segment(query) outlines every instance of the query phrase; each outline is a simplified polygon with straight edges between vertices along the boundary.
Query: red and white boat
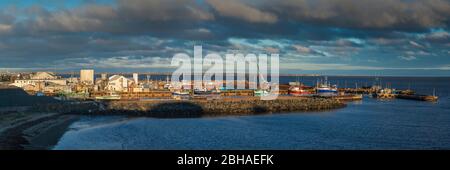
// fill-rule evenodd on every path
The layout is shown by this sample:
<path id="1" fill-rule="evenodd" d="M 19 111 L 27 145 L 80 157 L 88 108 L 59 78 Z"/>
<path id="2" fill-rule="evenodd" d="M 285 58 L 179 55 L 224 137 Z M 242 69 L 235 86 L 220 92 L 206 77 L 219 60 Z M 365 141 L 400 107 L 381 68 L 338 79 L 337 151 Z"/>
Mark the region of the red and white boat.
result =
<path id="1" fill-rule="evenodd" d="M 307 86 L 291 86 L 289 89 L 289 94 L 295 96 L 305 96 L 313 94 Z"/>

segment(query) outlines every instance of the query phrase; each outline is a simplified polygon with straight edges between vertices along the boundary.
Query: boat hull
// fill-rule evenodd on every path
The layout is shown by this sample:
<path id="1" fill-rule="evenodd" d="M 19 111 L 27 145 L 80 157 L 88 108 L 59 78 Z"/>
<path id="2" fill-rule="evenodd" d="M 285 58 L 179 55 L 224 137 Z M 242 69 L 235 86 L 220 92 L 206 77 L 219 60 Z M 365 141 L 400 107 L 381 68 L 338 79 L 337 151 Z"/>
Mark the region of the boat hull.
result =
<path id="1" fill-rule="evenodd" d="M 407 95 L 401 94 L 396 96 L 398 97 L 396 98 L 405 99 L 411 100 L 428 101 L 437 101 L 438 99 L 438 97 L 437 96 L 423 95 Z"/>
<path id="2" fill-rule="evenodd" d="M 307 96 L 313 94 L 311 92 L 307 91 L 289 91 L 289 94 L 293 96 Z"/>
<path id="3" fill-rule="evenodd" d="M 119 96 L 97 96 L 99 97 L 95 97 L 95 99 L 100 100 L 119 100 L 122 98 Z"/>

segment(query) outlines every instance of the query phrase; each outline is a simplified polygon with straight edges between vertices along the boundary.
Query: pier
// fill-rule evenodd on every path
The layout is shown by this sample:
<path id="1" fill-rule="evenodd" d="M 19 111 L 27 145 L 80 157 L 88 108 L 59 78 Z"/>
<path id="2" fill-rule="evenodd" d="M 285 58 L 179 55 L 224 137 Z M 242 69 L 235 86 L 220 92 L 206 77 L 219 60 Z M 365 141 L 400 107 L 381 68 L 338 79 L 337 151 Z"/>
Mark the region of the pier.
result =
<path id="1" fill-rule="evenodd" d="M 298 97 L 282 96 L 275 100 L 261 100 L 257 97 L 229 98 L 221 100 L 127 100 L 105 101 L 96 101 L 74 102 L 70 103 L 66 102 L 41 105 L 36 105 L 29 109 L 35 112 L 57 112 L 66 114 L 89 115 L 115 115 L 140 116 L 162 118 L 190 118 L 201 117 L 222 116 L 245 115 L 249 115 L 292 112 L 314 111 L 318 111 L 342 108 L 347 105 L 343 102 L 332 98 L 312 97 Z"/>
<path id="2" fill-rule="evenodd" d="M 124 114 L 132 116 L 169 117 L 203 117 L 216 116 L 239 115 L 248 115 L 274 113 L 292 112 L 311 111 L 317 111 L 341 108 L 347 105 L 339 100 L 315 97 L 310 98 L 281 97 L 275 100 L 266 101 L 255 98 L 234 99 L 220 100 L 214 100 L 210 101 L 200 100 L 178 101 L 174 100 L 168 101 L 112 101 L 105 103 L 105 109 L 93 113 L 96 114 Z"/>

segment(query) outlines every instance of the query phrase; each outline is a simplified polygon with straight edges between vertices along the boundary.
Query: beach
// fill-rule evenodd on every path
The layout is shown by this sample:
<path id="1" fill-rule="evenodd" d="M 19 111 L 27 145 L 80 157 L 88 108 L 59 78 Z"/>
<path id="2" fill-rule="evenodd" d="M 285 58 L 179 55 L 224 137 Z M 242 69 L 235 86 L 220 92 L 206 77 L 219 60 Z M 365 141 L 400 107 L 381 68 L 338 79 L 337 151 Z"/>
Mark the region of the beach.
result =
<path id="1" fill-rule="evenodd" d="M 0 86 L 0 97 L 2 102 L 0 102 L 0 149 L 3 150 L 39 149 L 50 149 L 54 146 L 70 124 L 78 119 L 78 115 L 70 115 L 53 112 L 34 112 L 30 110 L 35 106 L 59 102 L 49 97 L 42 97 L 30 96 L 20 89 L 8 86 Z"/>

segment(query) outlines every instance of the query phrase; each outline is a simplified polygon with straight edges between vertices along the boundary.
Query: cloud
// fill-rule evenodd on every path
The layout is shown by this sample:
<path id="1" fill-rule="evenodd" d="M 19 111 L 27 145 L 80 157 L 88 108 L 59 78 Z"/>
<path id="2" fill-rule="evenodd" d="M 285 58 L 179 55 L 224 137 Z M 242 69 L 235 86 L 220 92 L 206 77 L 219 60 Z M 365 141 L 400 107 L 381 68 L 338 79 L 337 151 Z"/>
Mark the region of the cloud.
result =
<path id="1" fill-rule="evenodd" d="M 309 53 L 313 51 L 310 49 L 310 48 L 299 45 L 293 45 L 293 46 L 298 52 L 305 53 Z"/>
<path id="2" fill-rule="evenodd" d="M 179 52 L 191 53 L 193 45 L 203 45 L 205 52 L 225 53 L 232 50 L 244 53 L 280 53 L 280 60 L 288 63 L 309 62 L 311 68 L 321 69 L 326 63 L 329 67 L 358 69 L 407 67 L 416 68 L 439 66 L 444 62 L 449 64 L 450 28 L 450 1 L 442 0 L 286 0 L 279 1 L 267 0 L 254 1 L 250 0 L 116 0 L 109 3 L 98 3 L 94 1 L 88 1 L 72 6 L 65 6 L 63 1 L 60 7 L 50 7 L 37 3 L 31 6 L 19 6 L 8 8 L 0 7 L 0 67 L 32 68 L 59 67 L 81 67 L 85 65 L 116 68 L 133 64 L 140 68 L 147 68 L 139 62 L 158 64 L 156 60 L 164 61 Z M 421 62 L 407 62 L 420 59 Z"/>
<path id="3" fill-rule="evenodd" d="M 417 58 L 414 56 L 409 55 L 407 56 L 399 56 L 400 59 L 408 61 L 416 60 Z"/>
<path id="4" fill-rule="evenodd" d="M 445 31 L 440 31 L 438 32 L 433 32 L 431 33 L 427 36 L 425 37 L 428 39 L 436 40 L 443 39 L 449 39 L 450 37 L 450 33 L 449 33 Z"/>
<path id="5" fill-rule="evenodd" d="M 12 29 L 12 25 L 2 24 L 0 24 L 0 34 L 3 34 L 10 33 L 10 32 Z"/>
<path id="6" fill-rule="evenodd" d="M 304 54 L 310 54 L 318 56 L 325 56 L 327 55 L 323 52 L 316 50 L 313 49 L 309 47 L 307 47 L 300 45 L 292 45 L 293 48 L 298 52 Z"/>
<path id="7" fill-rule="evenodd" d="M 36 34 L 52 32 L 61 33 L 98 32 L 120 34 L 137 34 L 154 33 L 158 35 L 166 33 L 182 32 L 188 30 L 197 29 L 197 23 L 202 21 L 213 20 L 214 16 L 210 13 L 201 7 L 193 0 L 118 0 L 116 5 L 88 3 L 75 8 L 54 10 L 50 11 L 42 7 L 34 6 L 24 10 L 29 14 L 17 23 L 17 29 L 27 33 L 31 32 Z"/>
<path id="8" fill-rule="evenodd" d="M 365 66 L 359 66 L 347 64 L 337 63 L 286 63 L 279 66 L 283 69 L 287 69 L 314 70 L 380 70 L 387 69 L 383 67 Z"/>
<path id="9" fill-rule="evenodd" d="M 219 0 L 206 0 L 207 3 L 211 5 L 213 9 L 217 11 L 220 16 L 229 17 L 254 23 L 274 23 L 278 20 L 277 16 L 271 13 L 262 11 L 256 8 L 254 8 L 242 2 L 235 0 L 225 0 L 227 1 Z"/>
<path id="10" fill-rule="evenodd" d="M 193 21 L 200 20 L 209 20 L 214 19 L 212 15 L 203 9 L 193 0 L 118 0 L 118 10 L 120 15 L 124 16 L 125 19 L 154 21 L 170 21 L 177 20 L 175 21 L 189 20 Z"/>
<path id="11" fill-rule="evenodd" d="M 72 68 L 86 67 L 105 68 L 115 69 L 116 68 L 134 68 L 138 69 L 145 68 L 168 68 L 171 62 L 170 58 L 153 57 L 135 56 L 115 56 L 104 59 L 101 59 L 93 57 L 79 58 L 72 58 L 58 61 L 54 64 L 60 68 L 67 68 L 67 64 Z"/>
<path id="12" fill-rule="evenodd" d="M 379 0 L 375 1 L 371 0 L 298 0 L 273 1 L 265 0 L 265 8 L 275 11 L 280 15 L 294 19 L 300 22 L 307 22 L 339 27 L 356 28 L 389 29 L 415 30 L 425 28 L 440 26 L 444 26 L 448 24 L 450 16 L 450 2 L 445 0 L 431 0 L 425 1 L 415 0 L 411 1 L 397 0 Z"/>
<path id="13" fill-rule="evenodd" d="M 279 49 L 278 48 L 270 47 L 266 47 L 265 50 L 270 53 L 279 53 Z"/>
<path id="14" fill-rule="evenodd" d="M 409 44 L 415 47 L 420 48 L 426 48 L 422 45 L 418 44 L 418 43 L 413 41 L 409 41 Z"/>
<path id="15" fill-rule="evenodd" d="M 2 20 L 10 20 L 8 31 L 26 35 L 35 35 L 61 33 L 95 32 L 128 35 L 134 35 L 151 34 L 151 36 L 190 39 L 226 39 L 230 37 L 255 38 L 263 38 L 269 36 L 279 38 L 299 37 L 307 39 L 314 39 L 327 40 L 351 36 L 356 39 L 370 37 L 385 37 L 399 36 L 397 31 L 418 32 L 427 32 L 428 29 L 438 27 L 448 27 L 450 15 L 450 2 L 442 0 L 419 1 L 389 0 L 374 1 L 370 0 L 286 0 L 280 1 L 264 0 L 260 1 L 242 0 L 205 0 L 201 1 L 195 0 L 117 0 L 115 4 L 104 4 L 92 2 L 87 2 L 75 7 L 49 10 L 44 7 L 36 5 L 22 9 L 8 10 L 9 13 L 16 13 L 20 15 L 21 20 L 15 19 L 9 15 L 0 15 L 0 25 Z M 201 28 L 209 30 L 208 35 L 194 33 Z"/>
<path id="16" fill-rule="evenodd" d="M 444 30 L 432 30 L 431 32 L 427 33 L 420 34 L 418 35 L 418 39 L 434 44 L 434 45 L 439 44 L 443 44 L 450 43 L 450 34 L 448 31 Z"/>

